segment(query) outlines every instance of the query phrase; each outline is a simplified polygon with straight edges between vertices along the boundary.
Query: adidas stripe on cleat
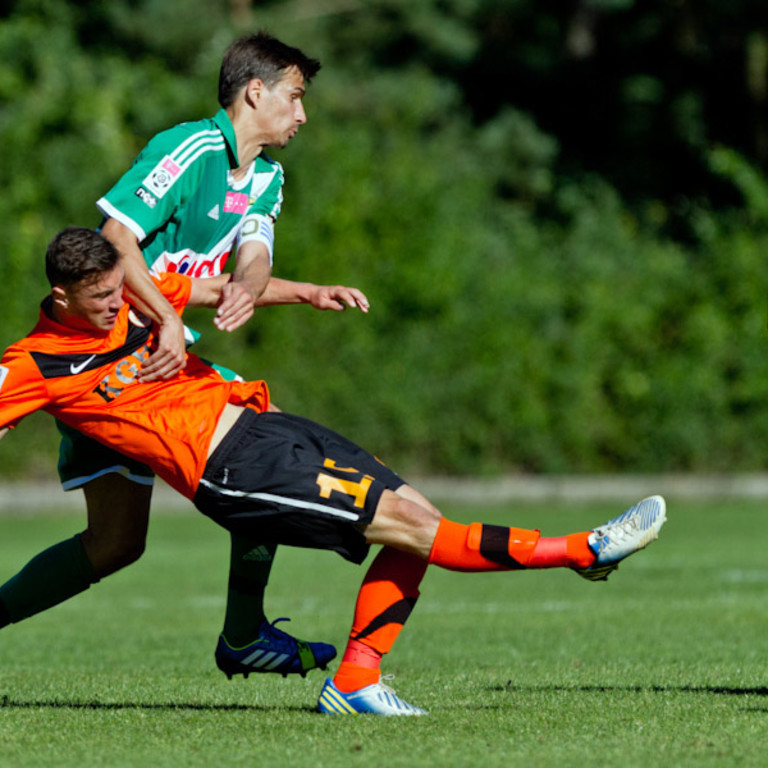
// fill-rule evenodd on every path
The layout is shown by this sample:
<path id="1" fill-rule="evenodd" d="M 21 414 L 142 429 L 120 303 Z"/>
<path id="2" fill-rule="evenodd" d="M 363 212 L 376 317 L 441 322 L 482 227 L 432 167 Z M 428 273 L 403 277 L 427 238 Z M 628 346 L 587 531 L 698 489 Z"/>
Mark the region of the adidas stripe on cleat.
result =
<path id="1" fill-rule="evenodd" d="M 585 569 L 576 569 L 577 574 L 592 581 L 606 580 L 609 574 L 618 568 L 619 562 L 646 546 L 658 537 L 661 528 L 666 520 L 666 509 L 665 500 L 660 496 L 652 496 L 640 502 L 609 522 L 593 530 L 588 539 L 589 547 L 597 554 L 593 565 Z"/>
<path id="2" fill-rule="evenodd" d="M 246 679 L 250 673 L 279 673 L 285 677 L 289 674 L 300 674 L 303 678 L 308 671 L 317 668 L 325 669 L 327 665 L 336 655 L 336 650 L 333 645 L 300 640 L 274 627 L 277 623 L 289 619 L 277 619 L 271 624 L 266 620 L 260 625 L 258 637 L 251 643 L 239 648 L 234 648 L 229 644 L 224 636 L 220 635 L 215 654 L 216 666 L 230 678 L 237 674 L 242 674 Z"/>
<path id="3" fill-rule="evenodd" d="M 337 715 L 372 714 L 387 716 L 412 716 L 427 715 L 427 711 L 406 702 L 402 699 L 388 686 L 380 682 L 349 693 L 340 692 L 329 678 L 327 679 L 319 697 L 317 708 L 320 713 Z"/>

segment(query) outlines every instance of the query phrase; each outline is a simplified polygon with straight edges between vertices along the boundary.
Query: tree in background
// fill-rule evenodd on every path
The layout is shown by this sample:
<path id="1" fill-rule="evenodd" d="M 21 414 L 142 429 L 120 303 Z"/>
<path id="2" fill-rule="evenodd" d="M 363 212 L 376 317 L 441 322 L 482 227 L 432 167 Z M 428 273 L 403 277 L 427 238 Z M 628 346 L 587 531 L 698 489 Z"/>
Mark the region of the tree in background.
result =
<path id="1" fill-rule="evenodd" d="M 283 2 L 160 0 L 63 3 L 56 0 L 19 0 L 0 14 L 0 179 L 3 183 L 4 279 L 0 288 L 5 344 L 27 331 L 37 314 L 30 297 L 44 294 L 39 258 L 50 236 L 66 224 L 98 225 L 94 202 L 157 129 L 213 113 L 218 60 L 232 36 L 262 27 L 320 57 L 325 66 L 309 91 L 309 127 L 280 157 L 289 179 L 277 236 L 276 275 L 362 285 L 374 303 L 365 321 L 330 322 L 318 313 L 268 311 L 217 347 L 217 357 L 251 376 L 266 376 L 283 406 L 335 426 L 412 471 L 464 472 L 753 469 L 761 466 L 768 421 L 763 346 L 768 200 L 766 177 L 767 10 L 755 2 L 699 4 L 597 0 L 562 3 L 521 0 L 287 0 Z M 40 452 L 14 450 L 18 468 Z"/>

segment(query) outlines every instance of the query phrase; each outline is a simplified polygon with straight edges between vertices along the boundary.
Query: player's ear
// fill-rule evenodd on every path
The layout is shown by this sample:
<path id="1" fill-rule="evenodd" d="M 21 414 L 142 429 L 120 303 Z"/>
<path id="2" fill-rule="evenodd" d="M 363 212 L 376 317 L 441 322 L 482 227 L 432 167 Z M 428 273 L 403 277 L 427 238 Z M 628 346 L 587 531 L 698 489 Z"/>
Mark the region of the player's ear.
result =
<path id="1" fill-rule="evenodd" d="M 261 96 L 266 86 L 260 78 L 252 78 L 246 85 L 244 91 L 244 97 L 247 103 L 252 107 L 256 107 Z"/>
<path id="2" fill-rule="evenodd" d="M 51 293 L 53 301 L 56 304 L 60 307 L 66 309 L 68 306 L 68 297 L 67 293 L 65 289 L 59 286 L 53 286 Z"/>

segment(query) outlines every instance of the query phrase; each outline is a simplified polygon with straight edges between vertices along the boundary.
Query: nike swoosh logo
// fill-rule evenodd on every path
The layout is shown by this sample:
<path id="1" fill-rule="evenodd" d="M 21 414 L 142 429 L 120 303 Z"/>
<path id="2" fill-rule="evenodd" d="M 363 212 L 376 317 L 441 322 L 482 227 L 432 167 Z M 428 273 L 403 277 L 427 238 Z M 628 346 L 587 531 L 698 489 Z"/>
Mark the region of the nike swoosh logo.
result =
<path id="1" fill-rule="evenodd" d="M 84 370 L 88 365 L 91 361 L 95 359 L 96 355 L 92 355 L 82 363 L 77 365 L 73 364 L 70 365 L 70 372 L 74 375 L 78 374 Z"/>

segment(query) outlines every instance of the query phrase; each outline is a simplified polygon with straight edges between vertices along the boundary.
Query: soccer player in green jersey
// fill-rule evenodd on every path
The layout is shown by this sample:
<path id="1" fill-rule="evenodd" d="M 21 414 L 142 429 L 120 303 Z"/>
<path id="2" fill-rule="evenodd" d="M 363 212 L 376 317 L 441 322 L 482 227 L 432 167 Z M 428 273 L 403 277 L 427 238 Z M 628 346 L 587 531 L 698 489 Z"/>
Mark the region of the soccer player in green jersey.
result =
<path id="1" fill-rule="evenodd" d="M 280 280 L 271 276 L 274 226 L 282 201 L 283 168 L 264 154 L 265 147 L 284 147 L 306 121 L 303 103 L 306 87 L 319 68 L 319 62 L 263 33 L 235 40 L 223 57 L 218 93 L 221 109 L 213 118 L 180 124 L 153 137 L 128 171 L 96 204 L 106 218 L 101 231 L 119 250 L 126 273 L 126 284 L 133 304 L 154 321 L 158 334 L 157 347 L 141 369 L 143 381 L 173 378 L 185 364 L 185 345 L 194 337 L 153 283 L 150 273 L 177 272 L 195 278 L 218 277 L 233 251 L 236 261 L 231 280 L 224 286 L 214 321 L 219 330 L 234 331 L 251 317 L 256 306 L 306 302 L 319 309 L 369 308 L 366 297 L 357 289 Z M 0 589 L 0 626 L 23 619 L 60 602 L 137 559 L 144 550 L 154 473 L 147 467 L 86 438 L 73 429 L 60 425 L 63 436 L 59 469 L 64 489 L 84 488 L 89 524 L 84 532 L 41 553 Z M 336 650 L 328 644 L 299 641 L 266 621 L 263 598 L 275 551 L 275 546 L 233 533 L 226 617 L 216 651 L 217 666 L 228 675 L 258 671 L 302 674 L 333 659 Z M 236 376 L 231 371 L 218 368 L 224 379 Z"/>

